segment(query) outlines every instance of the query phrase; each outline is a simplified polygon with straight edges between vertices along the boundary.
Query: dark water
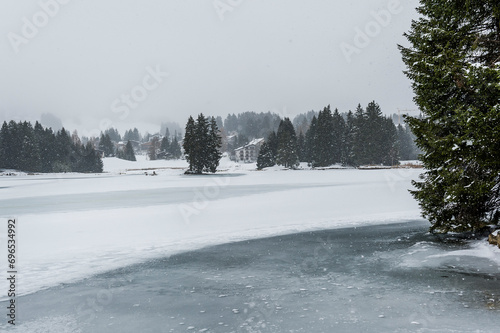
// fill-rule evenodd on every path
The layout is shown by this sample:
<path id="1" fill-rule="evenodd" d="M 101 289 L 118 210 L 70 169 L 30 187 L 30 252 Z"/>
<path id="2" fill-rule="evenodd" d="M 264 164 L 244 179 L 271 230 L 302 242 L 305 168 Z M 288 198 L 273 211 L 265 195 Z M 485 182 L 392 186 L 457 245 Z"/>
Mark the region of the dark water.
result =
<path id="1" fill-rule="evenodd" d="M 500 318 L 500 269 L 487 260 L 474 257 L 439 259 L 441 255 L 470 246 L 461 240 L 441 242 L 426 233 L 428 225 L 420 221 L 393 225 L 363 227 L 304 233 L 222 245 L 151 261 L 98 275 L 80 282 L 61 286 L 18 298 L 18 326 L 15 331 L 28 332 L 496 332 Z"/>

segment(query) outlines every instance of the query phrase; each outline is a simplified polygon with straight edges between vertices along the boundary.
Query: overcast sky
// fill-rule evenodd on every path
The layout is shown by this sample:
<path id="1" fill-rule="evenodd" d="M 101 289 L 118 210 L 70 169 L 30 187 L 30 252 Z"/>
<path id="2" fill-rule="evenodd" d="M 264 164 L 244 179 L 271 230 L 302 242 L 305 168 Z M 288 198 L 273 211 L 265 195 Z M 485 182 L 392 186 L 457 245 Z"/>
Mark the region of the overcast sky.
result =
<path id="1" fill-rule="evenodd" d="M 81 134 L 97 133 L 106 126 L 113 126 L 121 130 L 134 126 L 141 130 L 158 131 L 161 122 L 176 121 L 183 127 L 189 115 L 205 114 L 225 116 L 229 113 L 272 111 L 288 117 L 311 110 L 318 110 L 329 104 L 343 112 L 374 100 L 380 104 L 384 113 L 395 113 L 398 109 L 416 109 L 409 81 L 402 72 L 404 67 L 396 44 L 408 44 L 402 35 L 409 28 L 419 1 L 374 0 L 110 0 L 2 0 L 0 4 L 0 55 L 0 120 L 36 120 L 44 113 L 51 113 L 61 118 L 68 130 L 78 129 Z"/>

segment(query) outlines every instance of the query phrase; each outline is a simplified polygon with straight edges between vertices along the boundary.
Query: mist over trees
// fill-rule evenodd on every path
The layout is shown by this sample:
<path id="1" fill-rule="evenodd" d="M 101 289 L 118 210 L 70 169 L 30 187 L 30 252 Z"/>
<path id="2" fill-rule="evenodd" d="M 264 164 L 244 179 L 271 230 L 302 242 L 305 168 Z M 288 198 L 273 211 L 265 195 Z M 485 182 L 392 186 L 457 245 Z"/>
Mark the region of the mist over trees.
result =
<path id="1" fill-rule="evenodd" d="M 277 113 L 248 111 L 240 114 L 228 114 L 226 118 L 216 117 L 204 118 L 210 128 L 215 124 L 218 140 L 216 144 L 218 153 L 209 158 L 214 161 L 201 167 L 203 173 L 213 169 L 214 162 L 221 153 L 226 152 L 231 156 L 235 149 L 244 146 L 255 139 L 264 138 L 266 142 L 261 148 L 261 155 L 257 155 L 259 169 L 279 164 L 291 168 L 296 168 L 299 162 L 306 162 L 313 167 L 324 167 L 334 164 L 353 166 L 368 164 L 385 165 L 397 164 L 398 159 L 416 159 L 418 153 L 414 141 L 414 136 L 408 126 L 399 125 L 396 128 L 390 118 L 383 116 L 377 103 L 373 102 L 364 109 L 359 105 L 354 112 L 342 113 L 327 106 L 319 112 L 311 111 L 297 115 L 294 119 L 286 118 L 282 119 Z M 134 161 L 137 155 L 146 155 L 149 160 L 189 158 L 189 153 L 181 149 L 189 146 L 177 123 L 162 123 L 160 131 L 152 134 L 147 132 L 142 133 L 136 128 L 131 128 L 125 131 L 122 136 L 116 128 L 109 128 L 102 132 L 99 137 L 79 137 L 75 130 L 68 138 L 76 148 L 82 146 L 89 151 L 91 147 L 102 157 L 114 157 Z M 83 169 L 54 159 L 47 147 L 43 145 L 38 147 L 43 153 L 43 159 L 56 162 L 44 162 L 44 170 L 51 172 Z M 199 172 L 201 160 L 191 165 L 193 172 Z M 7 141 L 16 151 L 19 142 Z M 77 154 L 87 154 L 84 149 L 74 149 Z M 194 160 L 201 156 L 195 151 L 191 151 Z M 394 119 L 399 119 L 398 115 L 393 115 Z"/>
<path id="2" fill-rule="evenodd" d="M 282 118 L 278 115 L 270 112 L 264 113 L 263 112 L 259 113 L 248 111 L 249 112 L 244 112 L 237 115 L 233 114 L 229 114 L 223 122 L 223 128 L 226 133 L 236 132 L 241 136 L 247 138 L 257 138 L 266 137 L 271 131 L 277 131 Z"/>

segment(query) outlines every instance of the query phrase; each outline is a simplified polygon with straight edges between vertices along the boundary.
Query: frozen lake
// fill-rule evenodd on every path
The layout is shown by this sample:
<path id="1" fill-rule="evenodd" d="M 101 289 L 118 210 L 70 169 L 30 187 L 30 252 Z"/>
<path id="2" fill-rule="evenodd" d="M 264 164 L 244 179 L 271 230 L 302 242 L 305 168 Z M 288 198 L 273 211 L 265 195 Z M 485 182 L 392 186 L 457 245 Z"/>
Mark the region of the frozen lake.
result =
<path id="1" fill-rule="evenodd" d="M 291 332 L 497 332 L 500 312 L 499 285 L 500 272 L 498 266 L 486 259 L 453 254 L 470 246 L 459 239 L 442 243 L 426 232 L 428 225 L 420 220 L 405 223 L 310 232 L 225 244 L 147 261 L 96 275 L 75 283 L 65 284 L 19 298 L 19 320 L 23 323 L 15 332 Z M 5 309 L 5 301 L 0 306 Z"/>
<path id="2" fill-rule="evenodd" d="M 0 176 L 0 219 L 17 218 L 17 323 L 16 332 L 318 332 L 408 331 L 413 332 L 491 332 L 498 317 L 500 251 L 482 242 L 440 242 L 427 234 L 428 223 L 420 218 L 418 206 L 407 190 L 421 172 L 415 169 L 362 170 L 306 170 L 288 171 L 277 168 L 257 172 L 254 165 L 239 165 L 224 159 L 219 174 L 207 176 L 184 176 L 182 161 L 124 161 L 112 158 L 103 160 L 107 173 L 94 175 L 63 174 Z M 6 308 L 8 281 L 1 275 L 0 280 L 0 307 Z M 0 265 L 5 275 L 7 255 L 0 254 Z M 142 169 L 155 170 L 158 176 L 145 176 Z M 7 239 L 4 227 L 0 232 L 0 244 Z M 0 321 L 0 331 L 10 330 L 5 321 Z"/>

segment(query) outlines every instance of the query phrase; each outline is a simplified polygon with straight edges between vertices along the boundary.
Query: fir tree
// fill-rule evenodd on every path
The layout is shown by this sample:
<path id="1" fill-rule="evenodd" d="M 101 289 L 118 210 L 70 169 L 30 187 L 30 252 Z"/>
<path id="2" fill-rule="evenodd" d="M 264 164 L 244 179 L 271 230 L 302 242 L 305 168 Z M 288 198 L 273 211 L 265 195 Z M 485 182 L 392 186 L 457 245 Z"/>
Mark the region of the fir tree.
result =
<path id="1" fill-rule="evenodd" d="M 297 140 L 295 130 L 292 123 L 289 118 L 285 118 L 281 122 L 278 129 L 277 136 L 278 144 L 278 148 L 276 160 L 276 163 L 285 167 L 286 168 L 296 168 L 299 164 L 297 152 Z"/>
<path id="2" fill-rule="evenodd" d="M 101 159 L 96 152 L 94 147 L 91 142 L 87 142 L 87 143 L 84 149 L 85 149 L 85 165 L 84 170 L 85 172 L 100 173 L 103 171 L 103 163 Z M 133 149 L 132 152 L 133 154 Z"/>
<path id="3" fill-rule="evenodd" d="M 11 169 L 12 167 L 13 154 L 12 147 L 12 138 L 10 132 L 9 126 L 5 120 L 0 131 L 0 168 Z"/>
<path id="4" fill-rule="evenodd" d="M 215 172 L 222 155 L 220 151 L 221 144 L 221 140 L 218 128 L 214 118 L 209 122 L 207 118 L 205 118 L 203 114 L 200 114 L 195 123 L 194 119 L 190 116 L 187 123 L 185 136 L 183 145 L 187 159 L 189 163 L 189 169 L 186 173 L 191 173 L 200 174 L 204 172 Z"/>
<path id="5" fill-rule="evenodd" d="M 179 159 L 181 156 L 181 148 L 176 135 L 174 137 L 169 147 L 169 155 L 174 159 Z"/>
<path id="6" fill-rule="evenodd" d="M 325 167 L 334 164 L 334 157 L 335 139 L 334 134 L 335 128 L 333 120 L 333 116 L 330 109 L 329 105 L 319 113 L 317 120 L 316 132 L 316 136 L 314 144 L 315 148 L 316 162 L 314 166 Z"/>
<path id="7" fill-rule="evenodd" d="M 342 158 L 343 148 L 345 143 L 344 140 L 344 134 L 346 125 L 345 121 L 336 108 L 332 116 L 332 124 L 333 122 L 332 130 L 332 143 L 331 151 L 332 157 L 331 162 L 336 163 L 342 163 Z"/>
<path id="8" fill-rule="evenodd" d="M 345 127 L 343 135 L 343 142 L 342 157 L 341 164 L 351 166 L 355 165 L 353 158 L 353 154 L 354 132 L 354 124 L 355 120 L 352 111 L 349 111 L 346 116 Z"/>
<path id="9" fill-rule="evenodd" d="M 215 173 L 220 160 L 222 156 L 220 149 L 222 145 L 221 139 L 218 127 L 216 120 L 212 116 L 210 123 L 210 127 L 208 137 L 208 141 L 206 146 L 207 154 L 207 158 L 205 168 L 205 170 Z"/>
<path id="10" fill-rule="evenodd" d="M 367 156 L 367 140 L 368 140 L 366 127 L 367 120 L 366 113 L 359 103 L 354 114 L 353 124 L 352 153 L 352 160 L 355 166 L 369 163 Z"/>
<path id="11" fill-rule="evenodd" d="M 399 148 L 400 156 L 402 160 L 410 160 L 414 158 L 412 158 L 413 148 L 413 141 L 406 128 L 400 124 L 397 126 L 398 144 Z"/>
<path id="12" fill-rule="evenodd" d="M 34 132 L 35 138 L 38 143 L 39 147 L 40 159 L 40 172 L 52 172 L 52 163 L 56 158 L 53 148 L 54 146 L 54 134 L 51 129 L 44 129 L 42 125 L 37 121 L 34 127 Z"/>
<path id="13" fill-rule="evenodd" d="M 275 165 L 275 161 L 274 156 L 272 150 L 270 146 L 267 142 L 264 142 L 261 147 L 259 151 L 259 154 L 257 160 L 257 169 L 260 170 L 267 167 L 271 167 Z"/>
<path id="14" fill-rule="evenodd" d="M 370 102 L 366 109 L 366 120 L 363 129 L 365 138 L 364 147 L 365 149 L 363 159 L 365 163 L 363 164 L 369 164 L 373 165 L 382 164 L 382 157 L 385 151 L 384 140 L 384 136 L 382 135 L 383 127 L 381 122 L 382 112 L 379 106 L 374 102 Z"/>
<path id="15" fill-rule="evenodd" d="M 194 120 L 191 115 L 188 119 L 185 129 L 185 136 L 183 142 L 183 146 L 186 157 L 186 159 L 189 163 L 189 171 L 194 173 L 195 161 L 196 157 L 195 156 L 196 152 L 195 151 L 195 135 L 196 125 Z"/>
<path id="16" fill-rule="evenodd" d="M 121 137 L 117 129 L 113 128 L 108 128 L 104 133 L 104 134 L 109 136 L 110 141 L 114 142 L 118 143 L 117 142 L 121 141 Z"/>
<path id="17" fill-rule="evenodd" d="M 454 232 L 477 231 L 487 224 L 499 224 L 500 126 L 500 84 L 500 24 L 500 4 L 497 0 L 441 2 L 422 0 L 418 11 L 422 18 L 413 22 L 411 30 L 406 36 L 411 44 L 409 48 L 400 47 L 407 69 L 406 74 L 413 82 L 415 101 L 424 115 L 421 119 L 408 117 L 407 121 L 416 138 L 417 145 L 422 150 L 421 159 L 426 170 L 419 181 L 414 182 L 416 190 L 411 192 L 419 203 L 424 217 L 429 219 L 432 232 Z"/>
<path id="18" fill-rule="evenodd" d="M 278 153 L 278 139 L 275 131 L 271 131 L 271 132 L 268 136 L 267 143 L 269 146 L 272 153 L 273 159 L 273 161 L 275 161 Z"/>
<path id="19" fill-rule="evenodd" d="M 130 140 L 129 140 L 123 149 L 123 150 L 118 152 L 117 155 L 118 158 L 131 161 L 136 161 L 135 153 L 132 144 Z"/>
<path id="20" fill-rule="evenodd" d="M 317 165 L 317 138 L 317 119 L 315 115 L 314 115 L 311 121 L 310 127 L 306 133 L 305 142 L 306 154 L 306 158 L 309 165 L 313 167 Z"/>
<path id="21" fill-rule="evenodd" d="M 305 137 L 303 133 L 301 131 L 297 139 L 297 150 L 298 148 L 297 154 L 300 162 L 307 162 L 306 153 L 306 148 Z"/>
<path id="22" fill-rule="evenodd" d="M 165 159 L 168 159 L 170 155 L 170 141 L 168 136 L 164 136 L 161 141 L 160 147 L 160 151 L 164 153 Z M 168 127 L 167 130 L 168 132 Z"/>
<path id="23" fill-rule="evenodd" d="M 70 136 L 64 128 L 56 133 L 55 140 L 55 147 L 54 147 L 56 154 L 56 160 L 53 162 L 52 167 L 54 172 L 72 172 L 70 159 L 71 153 L 71 144 L 72 144 Z"/>
<path id="24" fill-rule="evenodd" d="M 194 169 L 195 173 L 201 174 L 205 170 L 206 161 L 208 161 L 210 152 L 208 147 L 209 143 L 208 140 L 209 124 L 207 118 L 206 119 L 202 113 L 200 113 L 196 121 L 195 131 L 195 135 L 194 158 L 194 163 L 195 167 Z"/>
<path id="25" fill-rule="evenodd" d="M 134 128 L 132 134 L 131 140 L 132 140 L 140 142 L 141 140 L 141 136 L 137 128 Z"/>
<path id="26" fill-rule="evenodd" d="M 22 139 L 21 150 L 19 153 L 18 164 L 18 168 L 27 171 L 35 172 L 39 171 L 41 167 L 40 154 L 38 143 L 35 137 L 33 128 L 31 124 L 25 121 L 25 122 L 19 124 L 20 138 Z"/>
<path id="27" fill-rule="evenodd" d="M 103 151 L 105 157 L 110 157 L 115 155 L 115 148 L 113 143 L 109 135 L 110 134 L 105 134 L 101 133 L 101 136 L 99 142 L 99 149 Z"/>

